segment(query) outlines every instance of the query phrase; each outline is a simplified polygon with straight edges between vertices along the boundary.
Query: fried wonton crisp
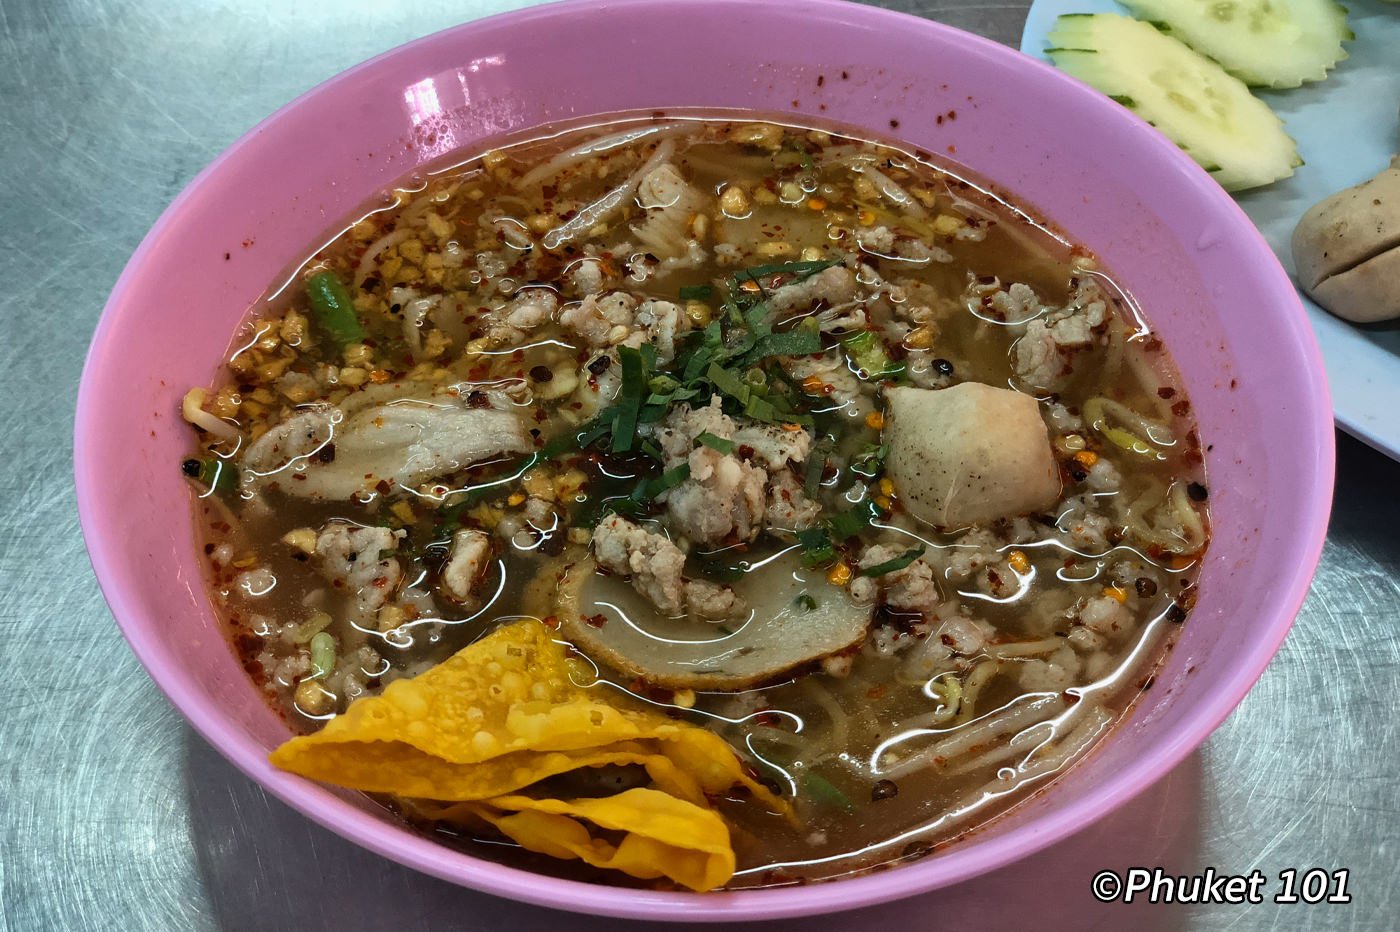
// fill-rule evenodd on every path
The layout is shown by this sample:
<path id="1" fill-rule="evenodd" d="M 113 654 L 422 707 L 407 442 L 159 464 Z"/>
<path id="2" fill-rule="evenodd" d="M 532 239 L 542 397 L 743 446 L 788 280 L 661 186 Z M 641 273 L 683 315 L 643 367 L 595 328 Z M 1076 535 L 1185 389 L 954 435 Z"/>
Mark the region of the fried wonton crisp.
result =
<path id="1" fill-rule="evenodd" d="M 391 683 L 380 696 L 361 698 L 315 734 L 292 739 L 274 751 L 270 761 L 280 768 L 330 784 L 411 799 L 413 814 L 432 819 L 485 822 L 530 850 L 618 870 L 642 879 L 665 877 L 698 891 L 722 886 L 734 872 L 734 855 L 727 827 L 708 799 L 739 786 L 778 813 L 787 805 L 750 777 L 732 749 L 716 735 L 635 702 L 603 684 L 580 686 L 592 676 L 585 665 L 574 670 L 564 648 L 541 622 L 529 619 L 506 626 L 419 676 Z M 550 777 L 608 765 L 641 765 L 651 784 L 604 796 L 568 800 L 551 798 L 536 785 Z"/>

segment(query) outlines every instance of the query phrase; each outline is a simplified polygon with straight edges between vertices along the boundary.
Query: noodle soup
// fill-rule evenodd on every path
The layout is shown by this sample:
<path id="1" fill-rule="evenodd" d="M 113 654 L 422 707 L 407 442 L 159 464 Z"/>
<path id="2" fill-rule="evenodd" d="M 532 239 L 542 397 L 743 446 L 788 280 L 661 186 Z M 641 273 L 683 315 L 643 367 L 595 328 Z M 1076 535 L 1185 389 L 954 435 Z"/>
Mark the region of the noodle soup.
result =
<path id="1" fill-rule="evenodd" d="M 568 649 L 571 680 L 597 702 L 647 709 L 717 736 L 759 791 L 705 792 L 734 857 L 724 886 L 768 886 L 837 876 L 923 855 L 1027 797 L 1087 752 L 1142 689 L 1193 602 L 1195 571 L 1208 540 L 1207 492 L 1191 410 L 1161 345 L 1109 271 L 1020 207 L 934 157 L 825 130 L 743 120 L 656 117 L 591 126 L 500 148 L 415 179 L 331 240 L 236 335 L 224 378 L 184 400 L 198 444 L 183 466 L 197 495 L 214 597 L 248 673 L 295 730 L 307 733 L 514 626 L 541 624 Z M 456 844 L 478 837 L 560 857 L 552 844 L 433 793 L 385 791 L 386 801 Z M 656 767 L 596 761 L 513 788 L 517 798 L 595 800 L 657 783 Z M 668 882 L 620 867 L 625 876 L 521 853 L 531 867 L 619 882 Z"/>

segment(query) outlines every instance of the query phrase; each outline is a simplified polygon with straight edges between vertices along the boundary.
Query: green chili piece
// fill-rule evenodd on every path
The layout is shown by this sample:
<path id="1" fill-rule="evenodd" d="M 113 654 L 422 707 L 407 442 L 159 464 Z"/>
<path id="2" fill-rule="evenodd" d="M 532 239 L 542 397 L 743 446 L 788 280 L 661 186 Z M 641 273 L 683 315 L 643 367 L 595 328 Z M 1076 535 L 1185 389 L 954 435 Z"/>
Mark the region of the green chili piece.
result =
<path id="1" fill-rule="evenodd" d="M 314 319 L 323 331 L 340 347 L 362 341 L 367 335 L 358 318 L 351 298 L 345 285 L 334 272 L 324 271 L 309 278 L 305 286 Z"/>
<path id="2" fill-rule="evenodd" d="M 231 462 L 216 458 L 199 460 L 192 459 L 185 462 L 182 467 L 187 475 L 197 479 L 215 493 L 224 494 L 231 492 L 237 487 L 238 481 L 237 467 Z"/>
<path id="3" fill-rule="evenodd" d="M 803 777 L 802 784 L 804 793 L 820 804 L 834 808 L 840 809 L 848 813 L 854 813 L 855 809 L 850 800 L 845 794 L 826 778 L 814 772 L 808 772 Z"/>

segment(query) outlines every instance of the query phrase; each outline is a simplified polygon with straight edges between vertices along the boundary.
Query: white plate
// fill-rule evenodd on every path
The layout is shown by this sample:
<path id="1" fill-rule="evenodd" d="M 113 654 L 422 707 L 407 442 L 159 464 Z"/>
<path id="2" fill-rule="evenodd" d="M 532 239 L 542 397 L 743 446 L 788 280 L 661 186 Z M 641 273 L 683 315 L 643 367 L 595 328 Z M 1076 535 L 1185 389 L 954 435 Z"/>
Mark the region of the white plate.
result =
<path id="1" fill-rule="evenodd" d="M 1238 202 L 1264 235 L 1291 276 L 1294 270 L 1289 242 L 1297 220 L 1310 205 L 1342 189 L 1360 183 L 1385 167 L 1400 145 L 1400 5 L 1371 0 L 1348 0 L 1349 21 L 1357 39 L 1345 45 L 1351 56 L 1339 64 L 1324 81 L 1285 91 L 1255 91 L 1284 121 L 1305 162 L 1290 179 L 1236 195 Z M 1323 353 L 1337 421 L 1340 427 L 1395 459 L 1400 459 L 1400 327 L 1397 323 L 1360 328 L 1333 317 L 1302 296 Z M 1022 52 L 1045 60 L 1045 38 L 1061 13 L 1127 12 L 1111 0 L 1033 0 L 1020 44 Z"/>

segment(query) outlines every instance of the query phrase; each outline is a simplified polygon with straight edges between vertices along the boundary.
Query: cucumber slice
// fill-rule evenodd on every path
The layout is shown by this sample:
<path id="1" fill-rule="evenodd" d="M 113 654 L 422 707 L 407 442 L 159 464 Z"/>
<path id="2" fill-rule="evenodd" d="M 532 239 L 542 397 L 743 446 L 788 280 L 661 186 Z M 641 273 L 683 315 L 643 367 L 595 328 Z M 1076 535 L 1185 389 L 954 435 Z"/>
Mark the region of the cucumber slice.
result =
<path id="1" fill-rule="evenodd" d="M 1116 14 L 1072 14 L 1060 16 L 1047 39 L 1052 45 L 1048 52 L 1056 66 L 1120 102 L 1172 139 L 1229 191 L 1261 186 L 1291 175 L 1300 161 L 1294 141 L 1284 132 L 1280 119 L 1239 80 L 1229 75 L 1215 63 L 1148 24 Z"/>
<path id="2" fill-rule="evenodd" d="M 1165 27 L 1167 32 L 1218 63 L 1248 84 L 1273 88 L 1293 88 L 1307 81 L 1324 80 L 1329 69 L 1348 56 L 1341 43 L 1355 37 L 1347 25 L 1347 10 L 1332 0 L 1119 0 L 1139 17 Z"/>

